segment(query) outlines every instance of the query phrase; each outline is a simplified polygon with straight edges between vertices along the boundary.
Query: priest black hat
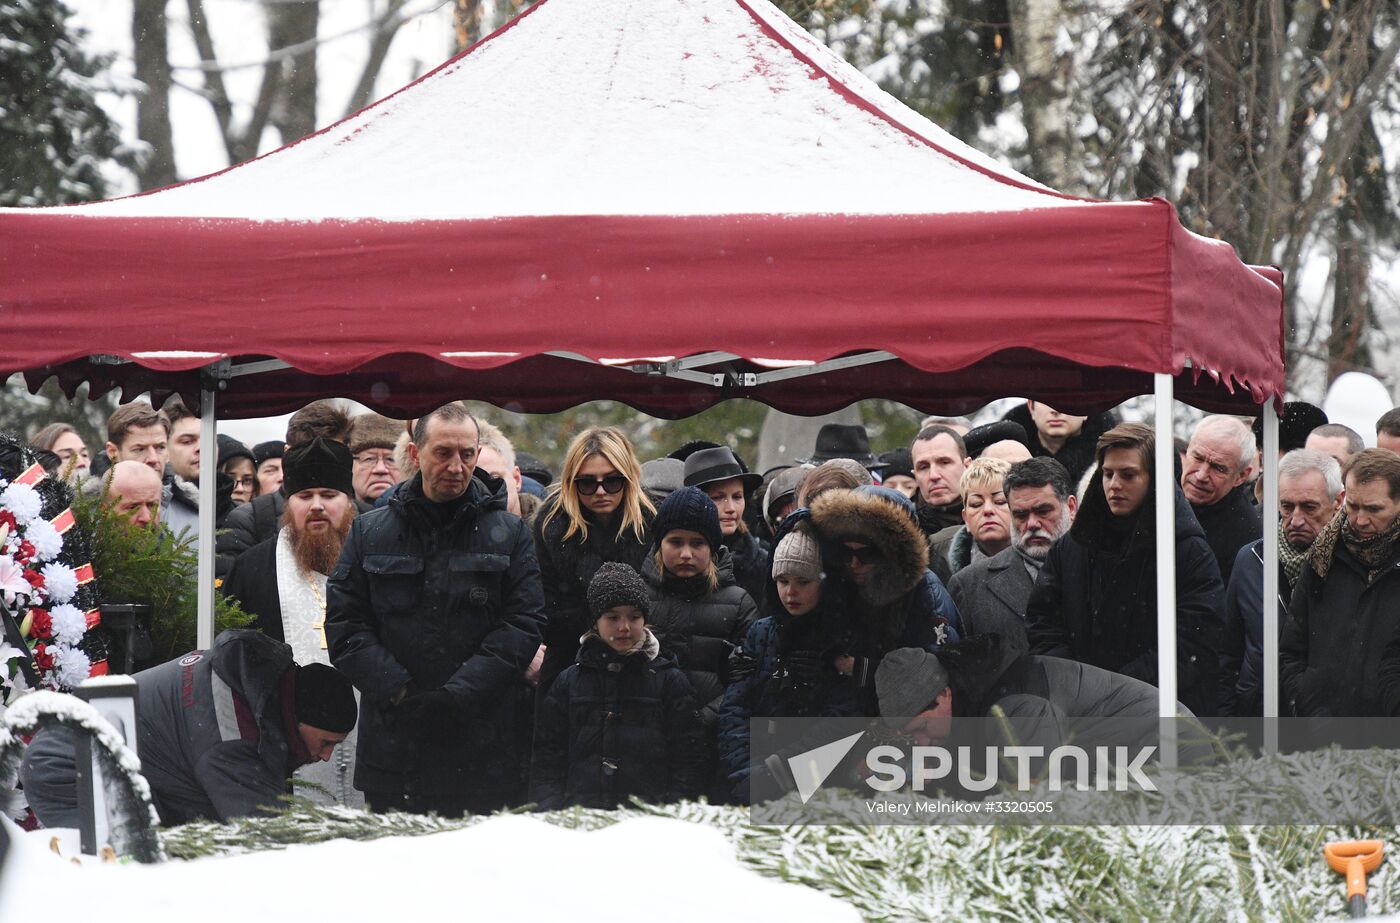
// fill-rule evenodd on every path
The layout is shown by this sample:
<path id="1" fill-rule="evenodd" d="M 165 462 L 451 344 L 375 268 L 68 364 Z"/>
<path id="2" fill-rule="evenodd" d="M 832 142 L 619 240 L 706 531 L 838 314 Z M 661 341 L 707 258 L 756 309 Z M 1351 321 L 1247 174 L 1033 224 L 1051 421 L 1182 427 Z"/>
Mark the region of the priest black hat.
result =
<path id="1" fill-rule="evenodd" d="M 352 478 L 352 457 L 348 447 L 341 443 L 319 436 L 311 440 L 288 449 L 283 457 L 284 491 L 289 496 L 304 490 L 319 488 L 336 490 L 353 497 L 354 493 Z"/>

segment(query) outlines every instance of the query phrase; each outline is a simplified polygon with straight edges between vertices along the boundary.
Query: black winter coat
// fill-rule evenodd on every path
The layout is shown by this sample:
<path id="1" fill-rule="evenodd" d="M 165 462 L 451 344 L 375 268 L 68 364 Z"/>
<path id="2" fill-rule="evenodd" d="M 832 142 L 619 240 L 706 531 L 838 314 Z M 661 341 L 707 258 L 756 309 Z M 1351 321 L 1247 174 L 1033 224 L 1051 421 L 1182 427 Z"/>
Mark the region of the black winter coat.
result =
<path id="1" fill-rule="evenodd" d="M 702 727 L 689 683 L 672 656 L 660 652 L 653 660 L 644 650 L 619 655 L 594 635 L 582 643 L 577 662 L 559 675 L 538 711 L 529 797 L 544 811 L 572 805 L 612 809 L 634 797 L 651 802 L 669 802 L 697 796 L 705 786 Z"/>
<path id="2" fill-rule="evenodd" d="M 1040 442 L 1038 432 L 1027 405 L 1022 403 L 1008 411 L 1001 419 L 1019 423 L 1029 436 L 1030 450 L 1035 457 L 1052 457 L 1063 464 L 1069 473 L 1071 484 L 1077 484 L 1085 472 L 1094 466 L 1096 445 L 1099 437 L 1115 425 L 1116 421 L 1112 413 L 1106 412 L 1089 416 L 1085 421 L 1079 433 L 1068 439 L 1057 452 L 1051 453 Z"/>
<path id="3" fill-rule="evenodd" d="M 280 526 L 282 513 L 285 505 L 285 498 L 280 490 L 269 494 L 262 495 L 230 511 L 216 537 L 216 574 L 221 577 L 227 576 L 239 555 L 276 534 Z"/>
<path id="4" fill-rule="evenodd" d="M 645 558 L 641 572 L 650 590 L 652 606 L 646 621 L 661 643 L 662 652 L 673 655 L 689 680 L 707 724 L 713 726 L 729 676 L 729 656 L 742 644 L 757 616 L 756 606 L 747 593 L 734 582 L 732 563 L 726 549 L 721 547 L 714 555 L 719 577 L 719 588 L 710 593 L 705 575 L 682 579 L 659 572 L 654 555 Z"/>
<path id="5" fill-rule="evenodd" d="M 541 673 L 539 689 L 546 689 L 558 674 L 573 662 L 579 648 L 579 638 L 594 625 L 586 601 L 587 587 L 600 566 L 606 562 L 624 563 L 640 571 L 650 545 L 650 513 L 643 538 L 638 539 L 630 529 L 619 531 L 621 516 L 610 526 L 591 522 L 586 541 L 577 533 L 565 539 L 569 519 L 562 513 L 549 517 L 559 501 L 556 497 L 549 499 L 534 518 L 532 529 L 539 560 L 547 624 L 543 635 L 548 649 Z"/>
<path id="6" fill-rule="evenodd" d="M 259 543 L 238 556 L 223 583 L 220 591 L 226 596 L 238 602 L 243 611 L 255 617 L 253 626 L 278 642 L 285 641 L 276 565 L 277 534 L 269 539 Z"/>
<path id="7" fill-rule="evenodd" d="M 1301 717 L 1372 717 L 1400 715 L 1400 643 L 1400 546 L 1372 583 L 1367 585 L 1366 569 L 1338 539 L 1326 578 L 1318 575 L 1315 561 L 1306 563 L 1294 591 L 1280 649 L 1281 712 Z"/>
<path id="8" fill-rule="evenodd" d="M 834 668 L 835 642 L 849 626 L 832 612 L 819 609 L 796 618 L 785 613 L 761 619 L 751 627 L 742 650 L 754 667 L 751 674 L 732 683 L 726 690 L 719 714 L 718 743 L 721 768 L 730 784 L 743 785 L 750 773 L 750 721 L 755 718 L 792 717 L 857 717 L 871 715 L 869 694 L 853 678 L 841 675 Z M 829 655 L 818 676 L 809 682 L 788 674 L 785 657 L 796 651 L 812 651 Z"/>
<path id="9" fill-rule="evenodd" d="M 1191 507 L 1216 560 L 1224 585 L 1228 586 L 1236 558 L 1245 546 L 1262 538 L 1262 520 L 1260 510 L 1252 501 L 1252 485 L 1246 484 L 1236 488 L 1214 505 Z"/>
<path id="10" fill-rule="evenodd" d="M 1225 620 L 1221 651 L 1221 688 L 1220 713 L 1227 716 L 1259 717 L 1263 710 L 1263 542 L 1260 538 L 1239 551 L 1226 588 Z M 1292 595 L 1292 587 L 1281 564 L 1279 568 L 1278 624 L 1280 637 L 1287 625 L 1289 601 Z"/>
<path id="11" fill-rule="evenodd" d="M 478 469 L 463 497 L 448 503 L 436 504 L 424 498 L 419 474 L 384 508 L 356 517 L 328 586 L 326 630 L 332 664 L 345 673 L 362 693 L 355 784 L 361 791 L 426 797 L 473 792 L 476 804 L 503 803 L 519 789 L 524 770 L 515 744 L 524 715 L 522 675 L 539 647 L 544 620 L 538 565 L 529 531 L 521 519 L 508 512 L 505 484 Z M 457 721 L 427 728 L 405 718 L 389 700 L 410 681 L 417 691 L 447 690 L 458 708 Z"/>
<path id="12" fill-rule="evenodd" d="M 1027 605 L 1027 624 L 1032 653 L 1067 658 L 1127 675 L 1157 685 L 1157 618 L 1153 488 L 1127 531 L 1118 529 L 1096 478 L 1069 533 L 1054 543 Z M 1175 505 L 1178 683 L 1180 701 L 1199 717 L 1216 715 L 1218 688 L 1218 655 L 1223 620 L 1222 607 L 1224 591 L 1214 557 L 1178 486 Z"/>
<path id="13" fill-rule="evenodd" d="M 770 580 L 770 550 L 768 544 L 750 533 L 736 534 L 725 542 L 732 562 L 735 584 L 746 591 L 758 607 L 762 609 Z"/>

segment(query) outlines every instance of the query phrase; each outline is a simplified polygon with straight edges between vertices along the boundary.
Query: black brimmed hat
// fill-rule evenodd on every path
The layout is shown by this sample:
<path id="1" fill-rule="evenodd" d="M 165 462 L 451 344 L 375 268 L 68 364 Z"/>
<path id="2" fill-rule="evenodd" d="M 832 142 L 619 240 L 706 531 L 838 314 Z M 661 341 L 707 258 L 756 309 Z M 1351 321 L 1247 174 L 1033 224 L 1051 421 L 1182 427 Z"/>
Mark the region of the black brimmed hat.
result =
<path id="1" fill-rule="evenodd" d="M 869 469 L 878 469 L 884 466 L 872 453 L 867 432 L 863 425 L 829 423 L 822 426 L 816 439 L 813 454 L 809 460 L 811 464 L 818 465 L 827 461 L 842 458 L 854 460 Z"/>
<path id="2" fill-rule="evenodd" d="M 684 460 L 683 485 L 689 487 L 702 487 L 707 484 L 734 479 L 742 479 L 746 492 L 751 492 L 762 483 L 762 476 L 745 470 L 731 450 L 725 446 L 697 450 Z"/>

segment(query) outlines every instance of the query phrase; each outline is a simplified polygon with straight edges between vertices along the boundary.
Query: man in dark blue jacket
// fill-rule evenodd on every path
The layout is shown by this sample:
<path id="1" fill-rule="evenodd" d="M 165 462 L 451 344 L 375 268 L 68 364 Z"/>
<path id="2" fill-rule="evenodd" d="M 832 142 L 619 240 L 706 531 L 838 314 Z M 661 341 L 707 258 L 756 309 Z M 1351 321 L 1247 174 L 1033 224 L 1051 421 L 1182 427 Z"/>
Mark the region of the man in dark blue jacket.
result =
<path id="1" fill-rule="evenodd" d="M 1284 456 L 1279 465 L 1279 632 L 1286 622 L 1289 600 L 1315 539 L 1341 506 L 1342 481 L 1340 467 L 1334 458 L 1315 450 L 1295 449 Z M 1262 715 L 1264 541 L 1260 539 L 1239 550 L 1226 591 L 1225 637 L 1222 646 L 1221 714 L 1247 717 Z"/>
<path id="2" fill-rule="evenodd" d="M 524 762 L 518 743 L 529 710 L 522 678 L 542 640 L 543 598 L 538 561 L 528 527 L 508 510 L 505 484 L 475 469 L 480 435 L 475 419 L 460 405 L 448 404 L 417 420 L 409 452 L 420 471 L 384 506 L 356 519 L 328 586 L 326 629 L 332 663 L 350 677 L 362 694 L 355 783 L 373 809 L 456 814 L 490 812 L 523 798 Z"/>

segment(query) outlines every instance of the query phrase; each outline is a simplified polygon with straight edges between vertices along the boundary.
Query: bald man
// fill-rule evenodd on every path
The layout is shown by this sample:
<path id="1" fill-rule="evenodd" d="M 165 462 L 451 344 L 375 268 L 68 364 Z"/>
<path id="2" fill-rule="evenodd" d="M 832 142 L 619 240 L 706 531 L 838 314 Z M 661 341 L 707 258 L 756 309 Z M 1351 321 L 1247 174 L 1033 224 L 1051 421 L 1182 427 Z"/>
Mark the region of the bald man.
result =
<path id="1" fill-rule="evenodd" d="M 108 505 L 129 519 L 134 526 L 148 529 L 159 522 L 162 483 L 160 475 L 152 468 L 138 461 L 127 460 L 118 462 L 113 467 L 106 499 Z M 100 485 L 101 479 L 91 479 Z"/>

